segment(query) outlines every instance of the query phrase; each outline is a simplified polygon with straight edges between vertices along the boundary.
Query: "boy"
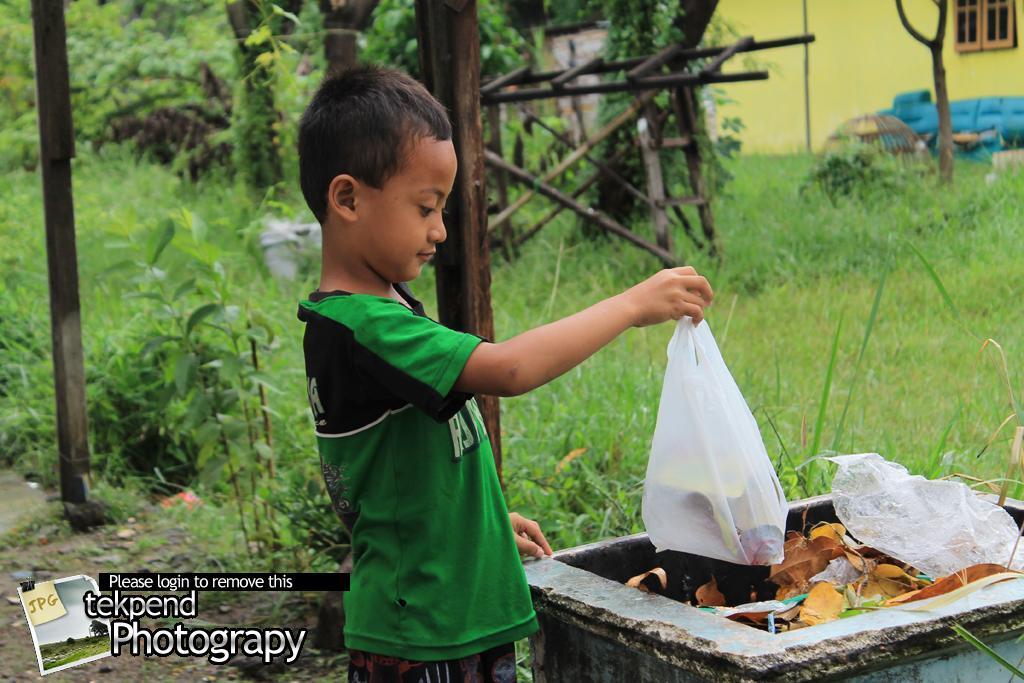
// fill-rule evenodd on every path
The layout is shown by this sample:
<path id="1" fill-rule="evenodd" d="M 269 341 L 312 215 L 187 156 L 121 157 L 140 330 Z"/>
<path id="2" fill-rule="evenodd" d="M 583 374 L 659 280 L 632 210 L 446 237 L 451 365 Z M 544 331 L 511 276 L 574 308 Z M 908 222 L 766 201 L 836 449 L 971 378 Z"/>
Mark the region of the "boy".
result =
<path id="1" fill-rule="evenodd" d="M 322 469 L 334 508 L 351 531 L 354 566 L 346 607 L 345 639 L 350 651 L 349 680 L 515 680 L 514 641 L 535 632 L 537 625 L 519 554 L 541 557 L 552 552 L 537 523 L 507 512 L 473 393 L 516 396 L 552 380 L 583 361 L 626 329 L 690 315 L 698 323 L 713 295 L 707 281 L 691 268 L 667 269 L 627 291 L 569 317 L 496 344 L 451 330 L 430 320 L 404 283 L 415 279 L 446 235 L 442 212 L 454 183 L 457 165 L 447 113 L 420 84 L 399 72 L 375 67 L 361 67 L 324 81 L 303 116 L 298 135 L 302 192 L 323 229 L 322 272 L 318 290 L 299 305 L 299 318 L 306 323 L 304 342 L 309 400 L 314 416 Z"/>

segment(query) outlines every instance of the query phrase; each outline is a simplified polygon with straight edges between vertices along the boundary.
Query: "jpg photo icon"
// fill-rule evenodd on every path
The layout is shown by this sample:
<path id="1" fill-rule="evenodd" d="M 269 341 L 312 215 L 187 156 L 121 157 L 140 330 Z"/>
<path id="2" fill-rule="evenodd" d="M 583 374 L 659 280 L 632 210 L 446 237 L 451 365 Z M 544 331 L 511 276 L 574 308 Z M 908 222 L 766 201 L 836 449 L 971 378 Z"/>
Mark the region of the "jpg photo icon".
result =
<path id="1" fill-rule="evenodd" d="M 96 582 L 90 577 L 80 575 L 49 581 L 22 584 L 18 591 L 32 635 L 41 676 L 109 656 L 111 651 L 108 620 L 92 619 L 85 614 L 84 597 L 87 592 L 99 593 Z"/>

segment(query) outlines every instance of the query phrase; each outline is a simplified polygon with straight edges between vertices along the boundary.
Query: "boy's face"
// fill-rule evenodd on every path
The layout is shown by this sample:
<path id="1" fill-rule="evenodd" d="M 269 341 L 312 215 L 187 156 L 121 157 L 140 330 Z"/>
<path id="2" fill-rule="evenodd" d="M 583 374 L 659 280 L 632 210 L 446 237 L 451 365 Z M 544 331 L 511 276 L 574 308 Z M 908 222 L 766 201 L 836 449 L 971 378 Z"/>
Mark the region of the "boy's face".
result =
<path id="1" fill-rule="evenodd" d="M 457 167 L 457 159 L 452 141 L 418 137 L 412 145 L 400 171 L 388 179 L 380 190 L 360 183 L 356 192 L 354 213 L 358 217 L 355 236 L 366 265 L 388 283 L 404 282 L 415 279 L 436 250 L 436 245 L 447 238 L 442 212 L 454 184 Z"/>

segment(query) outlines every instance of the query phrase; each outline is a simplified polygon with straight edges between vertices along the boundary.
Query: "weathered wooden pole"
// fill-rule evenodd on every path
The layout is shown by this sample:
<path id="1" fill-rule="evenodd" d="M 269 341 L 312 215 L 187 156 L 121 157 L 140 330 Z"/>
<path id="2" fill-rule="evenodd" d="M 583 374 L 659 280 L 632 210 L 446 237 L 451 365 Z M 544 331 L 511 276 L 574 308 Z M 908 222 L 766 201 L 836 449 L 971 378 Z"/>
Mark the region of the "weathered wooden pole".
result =
<path id="1" fill-rule="evenodd" d="M 480 89 L 480 50 L 476 0 L 416 0 L 416 15 L 421 73 L 426 86 L 448 110 L 452 119 L 454 143 L 458 160 L 458 173 L 449 206 L 450 216 L 446 222 L 447 240 L 439 246 L 435 259 L 436 287 L 439 313 L 442 324 L 490 339 L 495 338 L 490 293 L 491 280 L 484 177 L 484 145 L 481 118 Z M 492 447 L 499 478 L 501 474 L 501 459 L 499 405 L 497 397 L 481 396 L 479 401 Z"/>
<path id="2" fill-rule="evenodd" d="M 40 135 L 40 147 L 50 302 L 57 427 L 60 464 L 61 498 L 66 503 L 84 503 L 87 496 L 85 481 L 90 466 L 87 433 L 84 371 L 78 286 L 77 260 L 71 178 L 71 160 L 74 155 L 74 141 L 69 90 L 69 77 L 63 0 L 32 0 L 36 74 L 37 105 Z"/>

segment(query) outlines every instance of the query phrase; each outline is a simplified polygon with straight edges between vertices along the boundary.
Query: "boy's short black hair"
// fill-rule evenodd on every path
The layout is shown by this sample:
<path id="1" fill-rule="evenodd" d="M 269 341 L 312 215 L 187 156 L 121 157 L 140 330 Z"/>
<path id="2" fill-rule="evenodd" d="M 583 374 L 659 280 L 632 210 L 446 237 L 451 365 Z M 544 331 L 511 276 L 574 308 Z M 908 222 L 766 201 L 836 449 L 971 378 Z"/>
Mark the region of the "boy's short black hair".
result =
<path id="1" fill-rule="evenodd" d="M 411 143 L 422 136 L 446 141 L 452 137 L 452 128 L 445 109 L 420 83 L 400 71 L 379 66 L 363 65 L 326 79 L 316 92 L 301 119 L 298 140 L 301 188 L 310 209 L 321 223 L 326 220 L 328 187 L 335 176 L 346 173 L 376 188 L 382 187 L 386 180 L 400 170 Z"/>

